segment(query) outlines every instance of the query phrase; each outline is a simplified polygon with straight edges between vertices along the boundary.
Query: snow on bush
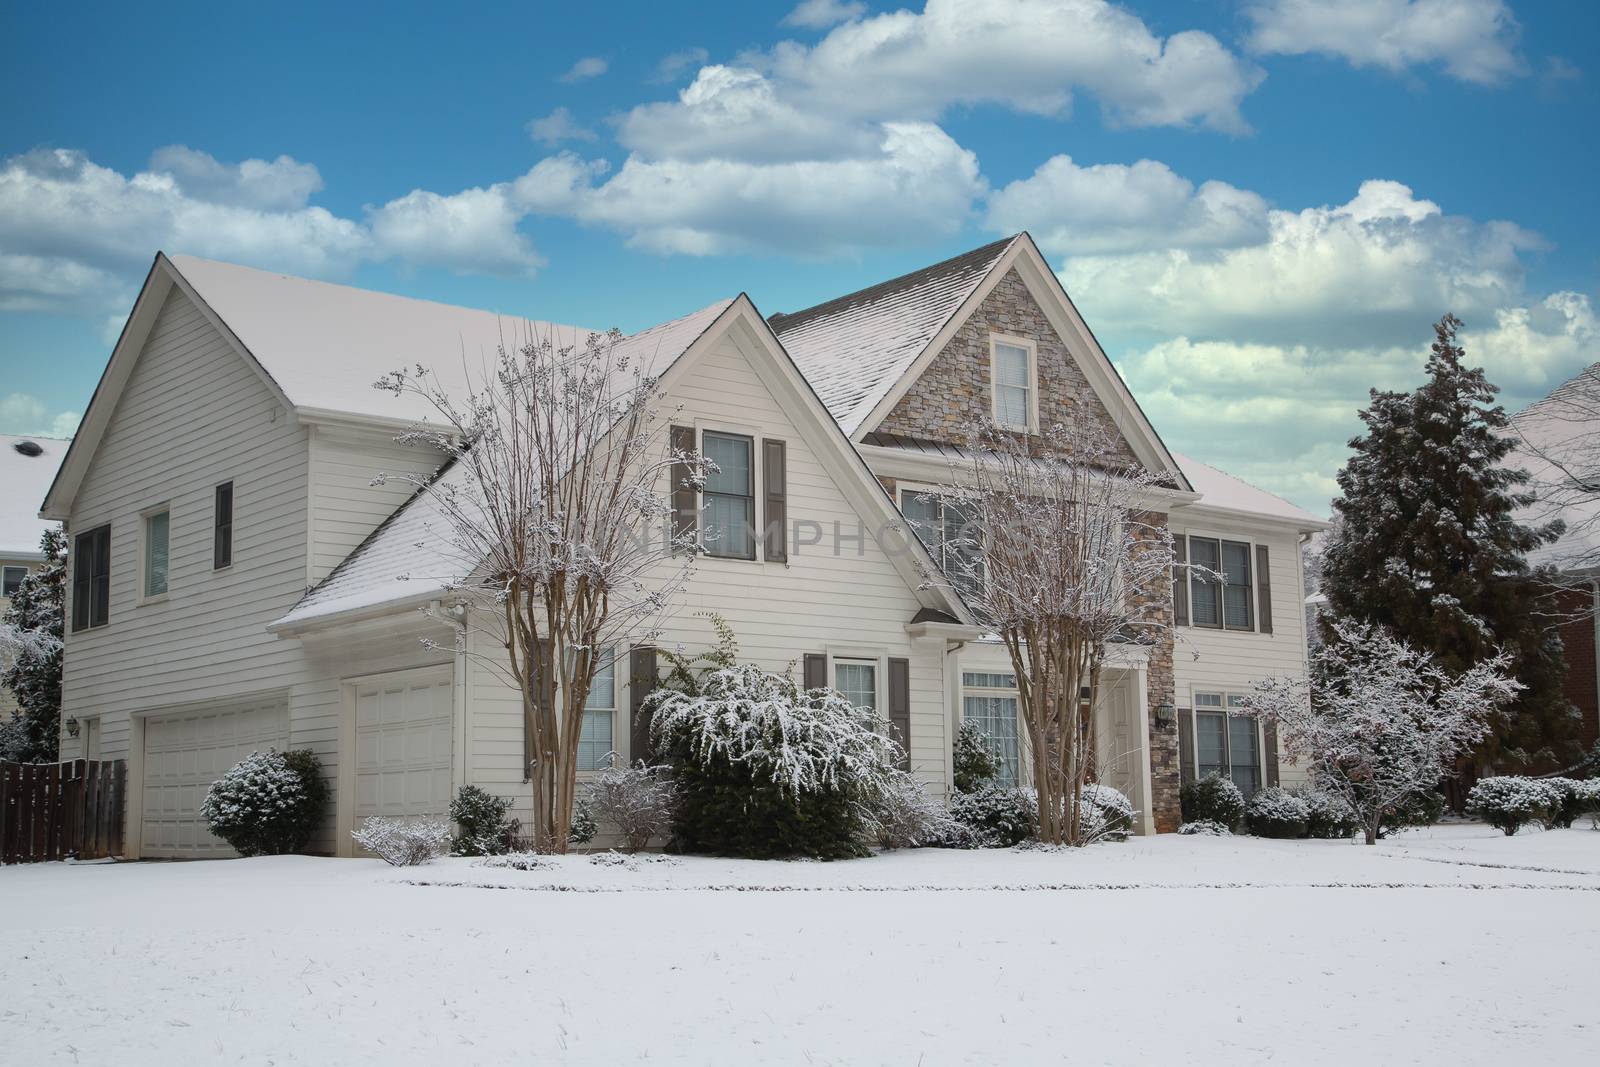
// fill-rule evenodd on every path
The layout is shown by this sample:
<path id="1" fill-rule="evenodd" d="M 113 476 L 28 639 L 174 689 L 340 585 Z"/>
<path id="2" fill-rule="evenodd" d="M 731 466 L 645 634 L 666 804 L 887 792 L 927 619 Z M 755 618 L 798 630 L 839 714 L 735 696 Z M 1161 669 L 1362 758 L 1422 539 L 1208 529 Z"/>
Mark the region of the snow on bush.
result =
<path id="1" fill-rule="evenodd" d="M 1585 782 L 1560 776 L 1540 779 L 1550 792 L 1552 802 L 1540 820 L 1546 829 L 1571 827 L 1574 821 L 1588 809 L 1584 794 Z"/>
<path id="2" fill-rule="evenodd" d="M 1245 814 L 1245 802 L 1242 793 L 1230 778 L 1215 773 L 1184 785 L 1179 793 L 1183 819 L 1187 822 L 1212 821 L 1231 828 L 1239 825 Z"/>
<path id="3" fill-rule="evenodd" d="M 677 790 L 662 767 L 647 767 L 641 764 L 634 767 L 611 767 L 601 770 L 586 784 L 581 809 L 593 821 L 614 829 L 623 837 L 627 852 L 637 852 L 646 847 L 651 839 L 667 839 L 672 833 L 677 803 Z"/>
<path id="4" fill-rule="evenodd" d="M 1302 799 L 1279 787 L 1268 787 L 1254 793 L 1246 803 L 1246 818 L 1251 835 L 1269 838 L 1299 838 L 1307 833 L 1310 815 L 1309 807 Z"/>
<path id="5" fill-rule="evenodd" d="M 378 856 L 391 865 L 399 867 L 421 865 L 447 853 L 451 844 L 451 830 L 447 823 L 431 819 L 410 820 L 384 817 L 370 817 L 351 834 L 356 843 L 364 849 Z"/>
<path id="6" fill-rule="evenodd" d="M 536 870 L 553 866 L 555 862 L 546 857 L 532 851 L 514 851 L 482 858 L 476 866 L 500 869 L 512 869 L 522 871 Z"/>
<path id="7" fill-rule="evenodd" d="M 922 783 L 908 772 L 900 771 L 894 776 L 890 785 L 875 796 L 869 808 L 869 829 L 879 845 L 886 850 L 927 846 L 945 841 L 961 833 L 961 826 L 942 803 L 928 795 Z"/>
<path id="8" fill-rule="evenodd" d="M 484 856 L 507 852 L 521 824 L 509 816 L 513 801 L 489 793 L 476 785 L 463 785 L 449 807 L 450 818 L 460 826 L 462 833 L 453 843 L 452 854 L 459 856 Z"/>
<path id="9" fill-rule="evenodd" d="M 582 845 L 590 843 L 598 833 L 598 824 L 593 814 L 587 807 L 580 798 L 580 802 L 575 806 L 570 826 L 568 839 L 570 843 Z"/>
<path id="10" fill-rule="evenodd" d="M 1600 778 L 1577 782 L 1575 793 L 1580 812 L 1586 812 L 1590 814 L 1592 827 L 1600 831 Z"/>
<path id="11" fill-rule="evenodd" d="M 1188 821 L 1181 824 L 1179 830 L 1179 835 L 1220 836 L 1231 836 L 1231 831 L 1228 826 L 1216 821 L 1207 819 Z"/>
<path id="12" fill-rule="evenodd" d="M 1083 824 L 1083 838 L 1090 842 L 1101 839 L 1124 839 L 1132 831 L 1136 812 L 1131 800 L 1124 794 L 1115 788 L 1100 783 L 1088 783 L 1083 786 L 1080 801 L 1080 818 Z"/>
<path id="13" fill-rule="evenodd" d="M 975 719 L 963 719 L 953 749 L 952 765 L 955 789 L 960 792 L 969 793 L 995 781 L 1003 766 L 989 738 Z"/>
<path id="14" fill-rule="evenodd" d="M 951 798 L 949 812 L 961 830 L 940 842 L 945 847 L 972 848 L 1005 848 L 1012 847 L 1034 836 L 1037 818 L 1037 799 L 1032 790 L 986 785 L 970 793 L 957 793 Z"/>
<path id="15" fill-rule="evenodd" d="M 1515 834 L 1525 823 L 1549 820 L 1551 811 L 1560 808 L 1563 799 L 1561 790 L 1547 781 L 1517 776 L 1502 776 L 1482 779 L 1474 785 L 1468 797 L 1467 811 L 1509 836 Z"/>
<path id="16" fill-rule="evenodd" d="M 871 709 L 857 707 L 827 687 L 804 691 L 791 677 L 768 673 L 750 664 L 710 672 L 702 678 L 699 694 L 669 692 L 654 705 L 652 733 L 672 765 L 680 799 L 673 842 L 680 850 L 767 858 L 802 855 L 820 859 L 865 855 L 866 816 L 873 801 L 894 786 L 904 751 L 890 738 L 888 722 Z"/>
<path id="17" fill-rule="evenodd" d="M 1341 797 L 1313 788 L 1300 790 L 1297 795 L 1307 808 L 1307 837 L 1319 839 L 1348 839 L 1360 830 L 1360 824 L 1353 809 Z"/>
<path id="18" fill-rule="evenodd" d="M 318 759 L 308 751 L 280 752 L 272 750 L 252 752 L 210 785 L 199 810 L 211 831 L 244 856 L 277 855 L 295 852 L 304 847 L 320 823 L 327 799 L 327 789 Z"/>

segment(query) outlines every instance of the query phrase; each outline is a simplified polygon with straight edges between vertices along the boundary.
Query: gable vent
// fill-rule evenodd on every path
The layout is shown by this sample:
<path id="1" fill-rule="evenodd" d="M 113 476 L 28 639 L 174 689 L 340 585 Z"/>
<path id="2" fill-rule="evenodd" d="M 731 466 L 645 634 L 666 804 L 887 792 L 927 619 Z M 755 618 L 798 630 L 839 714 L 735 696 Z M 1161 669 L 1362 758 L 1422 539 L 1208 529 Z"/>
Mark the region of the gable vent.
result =
<path id="1" fill-rule="evenodd" d="M 44 450 L 37 442 L 30 440 L 23 440 L 14 443 L 13 447 L 16 452 L 28 457 L 37 457 L 43 454 Z"/>

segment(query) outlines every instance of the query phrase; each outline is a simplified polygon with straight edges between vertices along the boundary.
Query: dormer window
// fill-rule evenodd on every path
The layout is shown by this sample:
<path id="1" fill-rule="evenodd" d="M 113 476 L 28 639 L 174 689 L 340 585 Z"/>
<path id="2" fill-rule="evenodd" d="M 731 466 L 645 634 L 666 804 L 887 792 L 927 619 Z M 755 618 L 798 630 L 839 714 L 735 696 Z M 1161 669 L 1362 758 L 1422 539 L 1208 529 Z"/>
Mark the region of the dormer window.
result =
<path id="1" fill-rule="evenodd" d="M 992 336 L 990 340 L 993 419 L 1001 427 L 1027 433 L 1037 432 L 1036 350 L 1033 342 L 1022 339 Z"/>

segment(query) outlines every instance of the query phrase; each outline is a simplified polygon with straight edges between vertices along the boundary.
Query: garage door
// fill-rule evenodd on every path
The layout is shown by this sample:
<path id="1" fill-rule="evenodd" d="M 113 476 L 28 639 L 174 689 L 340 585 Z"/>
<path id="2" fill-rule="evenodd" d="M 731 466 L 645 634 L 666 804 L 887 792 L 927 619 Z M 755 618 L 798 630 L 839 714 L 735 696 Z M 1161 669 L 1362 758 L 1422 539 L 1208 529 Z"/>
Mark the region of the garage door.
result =
<path id="1" fill-rule="evenodd" d="M 286 749 L 288 738 L 287 702 L 280 697 L 269 701 L 205 710 L 147 719 L 145 729 L 142 846 L 146 857 L 191 858 L 218 858 L 236 855 L 231 848 L 208 832 L 198 810 L 208 787 L 228 769 L 253 750 Z"/>
<path id="2" fill-rule="evenodd" d="M 450 800 L 453 747 L 452 724 L 453 695 L 450 673 L 421 676 L 413 674 L 390 680 L 374 679 L 356 684 L 356 821 L 372 816 L 445 816 Z"/>

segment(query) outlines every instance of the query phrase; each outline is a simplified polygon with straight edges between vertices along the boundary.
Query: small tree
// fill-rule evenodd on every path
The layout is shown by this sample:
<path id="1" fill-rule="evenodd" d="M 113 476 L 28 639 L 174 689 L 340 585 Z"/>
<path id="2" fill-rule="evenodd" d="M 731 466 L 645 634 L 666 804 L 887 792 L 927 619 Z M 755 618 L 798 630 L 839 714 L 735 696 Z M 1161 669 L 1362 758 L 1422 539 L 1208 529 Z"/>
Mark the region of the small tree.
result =
<path id="1" fill-rule="evenodd" d="M 1315 785 L 1345 801 L 1355 812 L 1369 845 L 1375 844 L 1387 817 L 1435 788 L 1457 760 L 1486 734 L 1493 713 L 1515 698 L 1522 685 L 1503 674 L 1509 657 L 1496 656 L 1452 677 L 1429 654 L 1418 650 L 1379 627 L 1340 619 L 1333 624 L 1332 640 L 1315 650 L 1309 677 L 1273 677 L 1258 682 L 1246 703 L 1247 714 L 1274 721 L 1291 762 L 1305 762 Z"/>
<path id="2" fill-rule="evenodd" d="M 1044 843 L 1080 845 L 1091 839 L 1081 800 L 1093 768 L 1092 708 L 1098 695 L 1102 665 L 1114 642 L 1151 642 L 1171 624 L 1172 539 L 1163 520 L 1144 511 L 1146 494 L 1160 483 L 1156 476 L 1124 457 L 1126 450 L 1106 434 L 1076 425 L 1051 427 L 1039 436 L 1018 435 L 989 426 L 972 441 L 970 462 L 956 472 L 956 483 L 942 488 L 947 516 L 953 509 L 969 521 L 960 536 L 946 540 L 943 578 L 1002 639 L 1016 675 L 1038 803 L 1037 832 Z"/>
<path id="3" fill-rule="evenodd" d="M 502 346 L 491 372 L 475 377 L 469 370 L 465 392 L 453 396 L 426 367 L 397 372 L 376 383 L 380 389 L 422 396 L 442 418 L 442 425 L 423 424 L 400 440 L 427 445 L 448 457 L 447 468 L 437 478 L 409 478 L 442 518 L 454 572 L 443 577 L 450 593 L 470 609 L 458 632 L 458 647 L 483 660 L 521 694 L 533 801 L 532 839 L 538 852 L 565 853 L 576 799 L 578 741 L 587 697 L 608 651 L 655 639 L 657 620 L 688 578 L 693 552 L 670 534 L 670 505 L 662 489 L 674 462 L 685 465 L 696 483 L 704 477 L 698 457 L 671 451 L 657 383 L 616 332 L 589 336 L 582 346 L 561 346 L 537 334 L 513 349 Z M 475 627 L 499 650 L 490 656 L 466 636 Z"/>
<path id="4" fill-rule="evenodd" d="M 0 684 L 12 691 L 18 706 L 17 712 L 0 726 L 0 759 L 21 762 L 51 762 L 58 758 L 59 726 L 62 694 L 66 537 L 59 528 L 51 528 L 40 539 L 45 566 L 23 579 L 0 622 Z"/>

